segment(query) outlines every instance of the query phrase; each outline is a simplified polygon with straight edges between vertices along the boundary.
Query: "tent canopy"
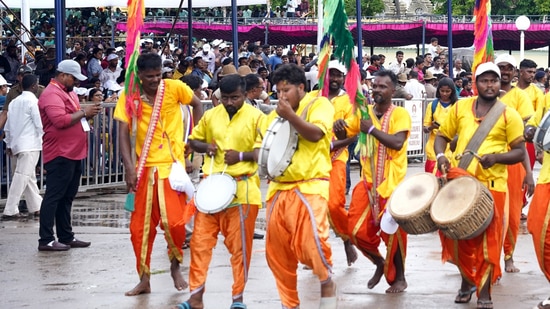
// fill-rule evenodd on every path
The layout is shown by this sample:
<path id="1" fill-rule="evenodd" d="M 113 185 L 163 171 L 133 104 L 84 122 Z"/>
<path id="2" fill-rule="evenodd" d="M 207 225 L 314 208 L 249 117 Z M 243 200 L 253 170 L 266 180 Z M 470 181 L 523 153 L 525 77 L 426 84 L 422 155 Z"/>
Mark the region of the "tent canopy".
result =
<path id="1" fill-rule="evenodd" d="M 10 8 L 21 8 L 22 4 L 22 1 L 28 1 L 29 8 L 34 9 L 49 9 L 55 7 L 55 0 L 42 0 L 38 1 L 22 0 L 2 0 Z M 231 2 L 226 0 L 191 0 L 192 7 L 194 8 L 231 6 Z M 180 1 L 176 0 L 145 0 L 145 8 L 178 8 Z M 127 7 L 128 0 L 94 0 L 89 7 Z M 266 4 L 266 0 L 237 0 L 237 6 L 250 5 L 257 5 Z M 66 8 L 78 8 L 84 7 L 82 0 L 65 0 Z M 184 0 L 183 8 L 187 8 L 188 4 L 188 0 Z"/>

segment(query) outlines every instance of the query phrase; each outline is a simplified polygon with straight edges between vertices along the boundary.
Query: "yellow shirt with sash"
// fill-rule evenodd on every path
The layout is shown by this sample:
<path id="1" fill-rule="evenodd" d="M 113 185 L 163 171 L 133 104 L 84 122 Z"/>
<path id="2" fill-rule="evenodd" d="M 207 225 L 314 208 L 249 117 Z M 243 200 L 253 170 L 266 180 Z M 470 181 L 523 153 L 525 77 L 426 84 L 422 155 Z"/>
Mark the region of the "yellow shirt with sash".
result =
<path id="1" fill-rule="evenodd" d="M 527 123 L 527 124 L 538 128 L 541 123 L 542 119 L 550 110 L 550 92 L 543 97 L 542 104 L 538 105 L 538 109 L 537 109 L 535 114 Z M 545 151 L 544 154 L 542 167 L 540 171 L 538 180 L 537 181 L 538 184 L 543 184 L 550 183 L 550 153 Z"/>
<path id="2" fill-rule="evenodd" d="M 533 109 L 536 111 L 540 105 L 544 105 L 545 96 L 542 90 L 532 83 L 530 83 L 530 85 L 526 88 L 522 90 L 527 93 L 529 96 L 529 98 L 532 103 Z"/>
<path id="3" fill-rule="evenodd" d="M 383 176 L 383 181 L 377 185 L 377 193 L 384 198 L 388 198 L 396 187 L 405 177 L 407 170 L 407 141 L 405 141 L 403 147 L 399 150 L 390 149 L 386 147 L 386 154 L 384 159 Z M 394 106 L 393 110 L 388 118 L 387 134 L 393 135 L 400 132 L 406 132 L 408 140 L 411 128 L 411 117 L 406 109 L 398 106 Z M 348 123 L 348 134 L 354 135 L 360 133 L 360 120 L 361 118 L 359 109 L 352 122 Z M 370 163 L 366 160 L 362 161 L 362 177 L 371 184 L 373 175 Z M 375 170 L 378 162 L 378 151 L 381 144 L 375 137 L 374 142 L 375 146 L 374 153 Z M 372 119 L 376 129 L 381 130 L 384 116 L 380 119 L 375 116 Z M 369 115 L 375 115 L 373 107 L 373 105 L 368 105 Z"/>
<path id="4" fill-rule="evenodd" d="M 309 105 L 305 118 L 306 121 L 320 128 L 325 135 L 317 142 L 311 142 L 298 135 L 298 146 L 292 158 L 292 161 L 284 173 L 270 182 L 266 198 L 267 201 L 278 191 L 290 190 L 297 188 L 302 194 L 317 194 L 328 200 L 329 196 L 329 179 L 332 166 L 329 152 L 334 115 L 334 108 L 328 99 L 324 97 L 317 97 L 311 93 L 307 93 L 300 102 L 296 114 L 301 116 L 305 108 Z M 265 137 L 266 132 L 273 120 L 278 116 L 275 110 L 264 119 L 262 126 L 262 135 Z M 255 148 L 261 148 L 262 141 L 259 137 L 256 142 Z"/>
<path id="5" fill-rule="evenodd" d="M 461 100 L 452 108 L 446 121 L 440 128 L 439 136 L 440 135 L 450 140 L 458 134 L 458 141 L 455 153 L 459 154 L 463 153 L 472 137 L 480 125 L 482 119 L 475 116 L 475 104 L 478 97 L 472 97 Z M 508 106 L 489 132 L 477 151 L 478 155 L 505 153 L 509 151 L 509 145 L 523 139 L 523 122 L 518 112 L 514 109 Z M 466 170 L 488 188 L 495 191 L 506 192 L 507 188 L 507 165 L 501 164 L 496 164 L 487 169 L 483 168 L 475 157 Z M 451 160 L 451 166 L 458 166 L 459 161 L 454 156 Z"/>
<path id="6" fill-rule="evenodd" d="M 450 105 L 444 108 L 441 103 L 438 102 L 434 113 L 432 115 L 432 106 L 435 102 L 432 102 L 427 105 L 424 120 L 424 126 L 429 127 L 432 123 L 434 121 L 438 122 L 440 125 L 444 123 L 448 116 L 449 112 L 453 105 Z M 436 155 L 434 150 L 434 146 L 435 138 L 439 129 L 436 128 L 430 132 L 429 138 L 426 144 L 425 149 L 427 160 L 436 161 Z M 452 155 L 449 144 L 445 153 L 446 157 L 450 159 Z"/>
<path id="7" fill-rule="evenodd" d="M 236 196 L 232 203 L 258 205 L 262 204 L 260 188 L 260 180 L 257 172 L 258 166 L 256 162 L 250 161 L 244 161 L 231 165 L 226 166 L 224 159 L 226 150 L 233 150 L 239 152 L 251 152 L 259 135 L 258 130 L 262 121 L 265 116 L 261 111 L 248 104 L 243 104 L 231 120 L 224 106 L 221 104 L 206 111 L 188 139 L 200 141 L 207 143 L 215 143 L 218 149 L 213 159 L 209 156 L 205 156 L 203 167 L 203 171 L 206 175 L 210 174 L 212 165 L 212 173 L 222 173 L 225 169 L 225 173 L 233 177 L 237 180 L 237 189 Z"/>
<path id="8" fill-rule="evenodd" d="M 528 95 L 522 90 L 516 86 L 514 87 L 508 92 L 503 96 L 500 99 L 503 103 L 517 111 L 523 120 L 528 120 L 534 113 L 534 109 L 533 105 L 530 100 Z"/>
<path id="9" fill-rule="evenodd" d="M 334 116 L 333 122 L 339 119 L 343 119 L 346 123 L 350 121 L 354 116 L 353 110 L 353 106 L 350 101 L 349 95 L 345 91 L 341 90 L 337 96 L 330 100 L 333 105 L 335 111 Z M 349 155 L 347 146 L 342 149 L 340 153 L 334 160 L 339 160 L 346 163 L 348 159 Z M 337 140 L 336 135 L 332 131 L 331 138 L 332 141 Z M 318 90 L 316 90 L 311 92 L 312 95 L 320 95 Z M 331 152 L 331 159 L 335 152 Z"/>
<path id="10" fill-rule="evenodd" d="M 185 149 L 183 115 L 180 104 L 189 105 L 193 97 L 193 91 L 185 84 L 177 80 L 164 80 L 165 84 L 165 88 L 159 120 L 156 126 L 145 165 L 147 167 L 158 167 L 158 179 L 163 179 L 168 178 L 173 160 L 168 143 L 168 140 L 164 134 L 168 135 L 170 139 L 171 149 L 175 158 L 182 163 L 184 163 L 184 147 Z M 136 152 L 138 159 L 142 150 L 153 109 L 153 102 L 148 103 L 144 102 L 143 97 L 140 103 L 142 107 L 142 117 L 138 121 L 136 137 Z M 114 119 L 128 124 L 130 131 L 132 119 L 126 114 L 126 98 L 123 91 L 118 100 L 114 113 Z"/>

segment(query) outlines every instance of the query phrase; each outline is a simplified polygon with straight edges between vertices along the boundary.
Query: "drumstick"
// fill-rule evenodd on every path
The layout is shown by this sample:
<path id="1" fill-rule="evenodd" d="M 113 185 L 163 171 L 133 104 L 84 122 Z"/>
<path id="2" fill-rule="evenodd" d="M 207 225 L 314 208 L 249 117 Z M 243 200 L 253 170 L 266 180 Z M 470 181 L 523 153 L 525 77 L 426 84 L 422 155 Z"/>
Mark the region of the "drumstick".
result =
<path id="1" fill-rule="evenodd" d="M 481 156 L 474 152 L 470 150 L 466 149 L 462 154 L 457 154 L 455 157 L 456 160 L 460 160 L 464 155 L 470 154 L 472 155 L 479 160 L 481 160 Z"/>

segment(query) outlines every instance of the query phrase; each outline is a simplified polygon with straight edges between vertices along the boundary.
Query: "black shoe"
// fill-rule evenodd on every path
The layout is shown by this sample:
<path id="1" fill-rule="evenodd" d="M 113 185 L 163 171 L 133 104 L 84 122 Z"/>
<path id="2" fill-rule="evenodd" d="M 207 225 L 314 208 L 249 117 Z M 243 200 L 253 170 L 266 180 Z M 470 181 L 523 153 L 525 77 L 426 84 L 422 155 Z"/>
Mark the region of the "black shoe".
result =
<path id="1" fill-rule="evenodd" d="M 20 200 L 18 207 L 19 212 L 22 213 L 26 213 L 28 212 L 28 208 L 25 200 Z"/>
<path id="2" fill-rule="evenodd" d="M 22 213 L 18 213 L 14 215 L 2 215 L 2 220 L 5 221 L 13 221 L 27 218 L 26 216 L 21 214 Z"/>
<path id="3" fill-rule="evenodd" d="M 53 241 L 46 245 L 39 245 L 38 248 L 39 251 L 66 251 L 70 249 L 71 247 L 68 245 L 66 245 L 56 241 Z"/>
<path id="4" fill-rule="evenodd" d="M 254 233 L 253 239 L 257 239 L 260 240 L 264 238 L 264 235 L 256 233 Z"/>
<path id="5" fill-rule="evenodd" d="M 80 248 L 89 247 L 91 244 L 91 242 L 87 242 L 79 240 L 75 238 L 70 242 L 66 243 L 63 244 L 69 246 L 71 247 L 69 248 Z"/>

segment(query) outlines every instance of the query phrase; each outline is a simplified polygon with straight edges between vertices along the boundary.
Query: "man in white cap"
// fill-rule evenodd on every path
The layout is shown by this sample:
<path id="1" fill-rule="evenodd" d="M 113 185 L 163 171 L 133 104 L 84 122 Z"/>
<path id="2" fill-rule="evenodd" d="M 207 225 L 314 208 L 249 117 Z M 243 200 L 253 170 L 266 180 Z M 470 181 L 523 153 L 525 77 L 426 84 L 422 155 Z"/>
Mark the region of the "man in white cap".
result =
<path id="1" fill-rule="evenodd" d="M 215 70 L 215 64 L 216 56 L 212 50 L 211 51 L 211 46 L 207 43 L 205 43 L 202 47 L 202 51 L 198 52 L 195 57 L 200 56 L 207 64 L 208 72 L 209 70 L 212 74 Z"/>
<path id="2" fill-rule="evenodd" d="M 106 89 L 105 84 L 110 80 L 115 81 L 115 83 L 117 79 L 120 75 L 123 69 L 118 66 L 119 58 L 117 54 L 113 53 L 108 55 L 106 59 L 108 63 L 108 67 L 103 70 L 100 74 L 99 79 L 103 88 Z"/>
<path id="3" fill-rule="evenodd" d="M 515 273 L 520 271 L 514 264 L 513 255 L 519 231 L 522 208 L 524 204 L 524 195 L 523 188 L 527 186 L 529 195 L 532 195 L 535 185 L 528 156 L 525 156 L 523 162 L 507 166 L 509 206 L 508 227 L 506 231 L 503 245 L 504 253 L 505 271 L 509 273 Z M 534 108 L 529 99 L 529 95 L 518 87 L 512 85 L 512 80 L 515 76 L 517 64 L 515 58 L 508 54 L 501 54 L 495 60 L 495 64 L 499 67 L 501 78 L 500 100 L 505 104 L 518 112 L 525 123 L 534 113 Z"/>
<path id="4" fill-rule="evenodd" d="M 75 60 L 64 60 L 58 64 L 55 76 L 50 82 L 39 99 L 38 103 L 44 132 L 43 141 L 43 163 L 48 176 L 46 180 L 46 190 L 40 210 L 40 236 L 38 250 L 43 251 L 65 251 L 70 249 L 90 246 L 90 242 L 86 242 L 76 239 L 72 230 L 71 219 L 72 202 L 78 190 L 82 169 L 81 159 L 86 158 L 88 152 L 87 133 L 90 129 L 87 120 L 92 118 L 100 112 L 101 108 L 100 104 L 80 106 L 77 95 L 73 90 L 76 80 L 84 81 L 88 78 L 82 74 L 80 65 Z M 55 223 L 59 242 L 55 240 L 53 228 Z"/>
<path id="5" fill-rule="evenodd" d="M 437 164 L 440 171 L 446 174 L 450 167 L 463 166 L 467 173 L 479 180 L 482 185 L 487 187 L 493 197 L 494 215 L 488 227 L 478 236 L 464 240 L 455 240 L 442 236 L 443 258 L 457 265 L 462 276 L 461 287 L 454 301 L 456 303 L 469 303 L 473 293 L 477 291 L 477 308 L 493 308 L 491 293 L 492 284 L 501 276 L 500 257 L 502 249 L 505 212 L 507 201 L 507 180 L 506 165 L 518 163 L 524 159 L 523 123 L 519 114 L 513 109 L 499 102 L 500 80 L 501 74 L 497 65 L 488 61 L 479 65 L 475 72 L 475 81 L 479 96 L 462 99 L 456 108 L 450 109 L 447 119 L 442 123 L 435 141 L 434 149 L 437 154 Z M 480 155 L 480 159 L 472 158 L 472 154 L 464 154 L 474 135 L 483 122 L 492 118 L 485 116 L 496 113 L 496 120 L 488 124 L 488 134 L 479 147 L 473 150 Z M 444 154 L 447 146 L 458 135 L 455 154 L 463 154 L 460 161 L 454 157 L 449 161 Z"/>

